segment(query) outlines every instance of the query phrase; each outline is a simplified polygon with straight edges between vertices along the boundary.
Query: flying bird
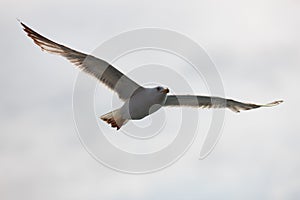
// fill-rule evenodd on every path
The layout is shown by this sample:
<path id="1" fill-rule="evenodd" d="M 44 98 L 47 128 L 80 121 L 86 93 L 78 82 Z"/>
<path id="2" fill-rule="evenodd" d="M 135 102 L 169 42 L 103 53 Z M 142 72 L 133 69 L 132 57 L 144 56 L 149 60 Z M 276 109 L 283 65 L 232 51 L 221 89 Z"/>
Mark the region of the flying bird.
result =
<path id="1" fill-rule="evenodd" d="M 235 112 L 239 112 L 242 110 L 248 110 L 263 107 L 269 107 L 277 105 L 284 101 L 275 101 L 271 103 L 261 105 L 249 103 L 244 103 L 230 99 L 218 97 L 205 96 L 183 95 L 168 95 L 169 89 L 163 86 L 159 86 L 151 88 L 143 87 L 125 75 L 109 63 L 92 55 L 86 54 L 72 49 L 66 46 L 56 43 L 36 32 L 20 21 L 23 29 L 32 40 L 36 44 L 43 50 L 55 54 L 60 55 L 64 57 L 80 69 L 85 72 L 91 75 L 118 94 L 119 98 L 124 101 L 124 105 L 119 108 L 101 116 L 100 118 L 118 130 L 129 120 L 139 120 L 153 113 L 163 107 L 170 106 L 186 106 L 200 108 L 228 108 Z"/>

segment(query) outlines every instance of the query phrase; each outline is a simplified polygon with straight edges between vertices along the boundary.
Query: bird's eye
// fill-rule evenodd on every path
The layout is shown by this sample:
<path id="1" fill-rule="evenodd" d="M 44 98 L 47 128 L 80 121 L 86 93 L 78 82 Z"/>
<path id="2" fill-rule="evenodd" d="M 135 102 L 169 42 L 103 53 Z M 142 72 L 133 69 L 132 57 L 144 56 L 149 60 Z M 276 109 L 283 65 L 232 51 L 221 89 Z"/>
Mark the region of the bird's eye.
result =
<path id="1" fill-rule="evenodd" d="M 157 91 L 161 90 L 160 89 L 160 87 L 156 87 Z"/>

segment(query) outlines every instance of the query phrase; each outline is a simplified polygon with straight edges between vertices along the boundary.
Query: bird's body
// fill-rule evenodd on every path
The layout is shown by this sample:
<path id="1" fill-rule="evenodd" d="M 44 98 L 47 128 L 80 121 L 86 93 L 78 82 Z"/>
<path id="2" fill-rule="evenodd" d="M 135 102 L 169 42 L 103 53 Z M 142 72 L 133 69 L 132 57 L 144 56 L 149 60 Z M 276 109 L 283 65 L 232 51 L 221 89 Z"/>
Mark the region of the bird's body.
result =
<path id="1" fill-rule="evenodd" d="M 129 118 L 127 119 L 132 119 L 136 120 L 141 119 L 152 113 L 156 111 L 164 105 L 167 97 L 168 89 L 164 89 L 160 87 L 156 87 L 154 88 L 144 88 L 140 90 L 137 91 L 129 100 L 125 101 L 124 105 L 121 107 L 122 111 L 126 113 L 126 115 L 125 116 Z"/>
<path id="2" fill-rule="evenodd" d="M 155 112 L 161 108 L 165 104 L 167 97 L 168 89 L 164 89 L 160 87 L 153 88 L 138 88 L 129 99 L 125 101 L 122 107 L 118 109 L 101 116 L 101 119 L 108 122 L 118 129 L 123 125 L 129 120 L 139 120 Z"/>
<path id="3" fill-rule="evenodd" d="M 103 60 L 87 54 L 82 53 L 65 46 L 52 41 L 39 34 L 21 22 L 21 24 L 29 37 L 39 46 L 44 50 L 51 53 L 60 55 L 66 58 L 85 72 L 93 76 L 118 94 L 119 98 L 125 102 L 122 107 L 106 114 L 100 117 L 100 118 L 108 123 L 113 127 L 119 129 L 129 120 L 139 120 L 155 112 L 165 106 L 184 106 L 208 108 L 228 108 L 235 112 L 240 112 L 240 110 L 248 110 L 261 107 L 268 107 L 277 105 L 283 101 L 275 101 L 271 103 L 262 105 L 248 103 L 244 103 L 229 99 L 217 97 L 186 95 L 167 95 L 170 89 L 159 86 L 152 88 L 146 88 L 138 84 L 126 76 L 110 64 Z"/>

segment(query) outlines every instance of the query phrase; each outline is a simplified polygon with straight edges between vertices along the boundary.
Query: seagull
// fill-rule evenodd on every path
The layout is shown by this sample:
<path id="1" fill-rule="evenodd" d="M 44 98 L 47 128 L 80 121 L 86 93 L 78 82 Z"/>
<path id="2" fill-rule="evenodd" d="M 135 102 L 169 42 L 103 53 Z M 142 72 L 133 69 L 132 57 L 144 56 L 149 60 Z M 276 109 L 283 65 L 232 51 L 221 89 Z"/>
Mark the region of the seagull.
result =
<path id="1" fill-rule="evenodd" d="M 124 101 L 124 104 L 119 108 L 101 116 L 100 118 L 118 130 L 130 120 L 139 120 L 155 112 L 163 107 L 176 106 L 183 106 L 199 108 L 227 108 L 237 113 L 243 110 L 249 110 L 261 107 L 269 107 L 277 105 L 283 102 L 282 100 L 276 101 L 266 104 L 258 105 L 260 104 L 245 103 L 229 99 L 219 97 L 209 96 L 181 95 L 168 95 L 169 91 L 168 87 L 159 86 L 148 88 L 140 85 L 125 75 L 109 63 L 97 57 L 74 50 L 68 47 L 55 42 L 41 35 L 20 21 L 19 21 L 23 28 L 23 29 L 32 40 L 37 45 L 44 51 L 64 57 L 80 69 L 85 72 L 91 75 L 118 94 L 119 98 Z"/>

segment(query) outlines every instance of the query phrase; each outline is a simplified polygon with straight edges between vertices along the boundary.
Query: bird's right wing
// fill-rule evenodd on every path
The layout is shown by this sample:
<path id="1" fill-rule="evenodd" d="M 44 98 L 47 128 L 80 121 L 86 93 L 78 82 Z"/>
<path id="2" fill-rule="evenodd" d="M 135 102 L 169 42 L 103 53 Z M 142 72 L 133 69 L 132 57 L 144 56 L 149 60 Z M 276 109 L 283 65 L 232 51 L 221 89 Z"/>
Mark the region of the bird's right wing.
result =
<path id="1" fill-rule="evenodd" d="M 185 106 L 203 108 L 228 108 L 231 110 L 235 112 L 239 112 L 242 110 L 248 110 L 261 107 L 269 107 L 277 105 L 283 102 L 284 101 L 275 101 L 271 103 L 262 105 L 255 104 L 249 103 L 244 103 L 237 101 L 234 100 L 217 97 L 202 96 L 184 95 L 168 95 L 164 106 Z"/>
<path id="2" fill-rule="evenodd" d="M 77 66 L 85 72 L 95 77 L 111 89 L 118 93 L 119 99 L 125 100 L 129 98 L 138 88 L 143 88 L 141 86 L 126 76 L 107 62 L 103 60 L 90 55 L 85 54 L 74 50 L 65 46 L 52 41 L 46 38 L 33 30 L 24 24 L 25 23 L 20 22 L 24 30 L 27 34 L 41 49 L 54 54 L 60 55 L 68 59 L 72 63 Z"/>

